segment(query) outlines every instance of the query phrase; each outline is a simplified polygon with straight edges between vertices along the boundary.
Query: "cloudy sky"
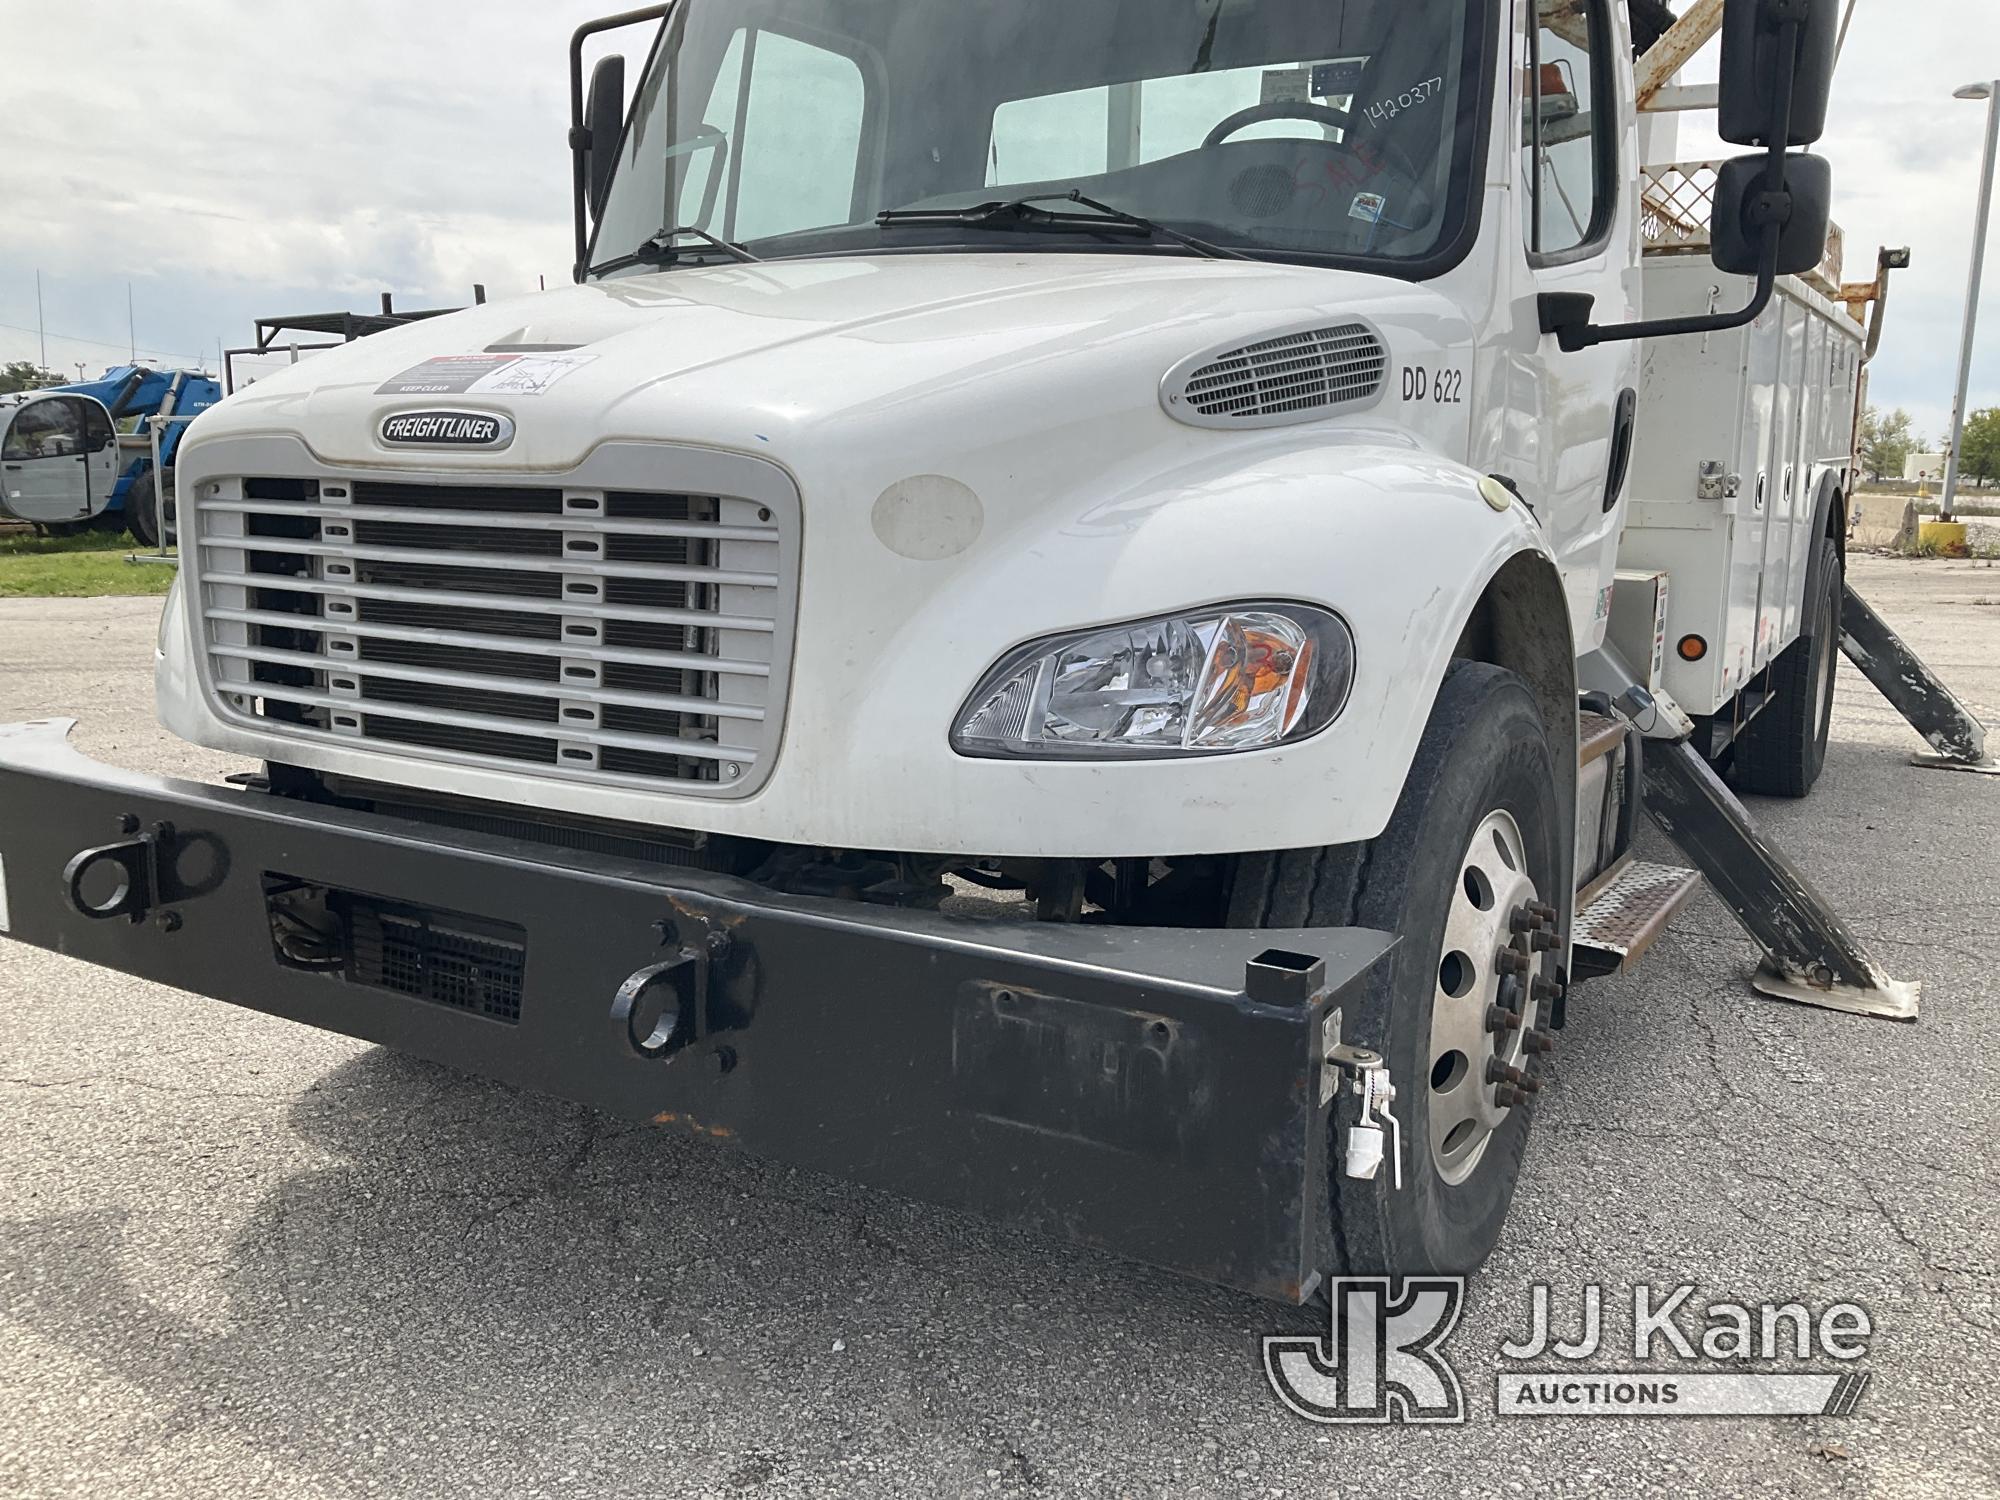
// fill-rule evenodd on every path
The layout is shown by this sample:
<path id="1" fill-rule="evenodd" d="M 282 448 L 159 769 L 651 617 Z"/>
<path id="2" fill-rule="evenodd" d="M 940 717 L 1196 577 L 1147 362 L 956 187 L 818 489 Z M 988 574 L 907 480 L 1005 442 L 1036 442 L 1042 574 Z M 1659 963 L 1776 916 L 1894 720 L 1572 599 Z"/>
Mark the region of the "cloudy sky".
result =
<path id="1" fill-rule="evenodd" d="M 0 59 L 5 59 L 5 145 L 0 164 L 0 359 L 38 358 L 35 272 L 41 270 L 49 365 L 64 372 L 125 359 L 129 283 L 139 354 L 158 361 L 215 363 L 218 343 L 245 344 L 258 314 L 372 307 L 387 289 L 404 305 L 459 305 L 479 281 L 496 297 L 568 275 L 565 42 L 576 23 L 618 5 L 539 0 L 192 0 L 144 7 L 131 0 L 0 0 Z M 1836 90 L 1836 118 L 1821 150 L 1833 159 L 1852 276 L 1866 277 L 1877 243 L 1909 244 L 1917 262 L 1900 284 L 1872 389 L 1878 404 L 1907 406 L 1932 437 L 1947 423 L 1982 138 L 1982 107 L 1951 100 L 1955 84 L 2000 73 L 2000 5 L 1993 0 L 1860 0 Z M 2000 405 L 2000 274 L 1988 278 L 1972 404 Z M 1710 155 L 1693 131 L 1680 154 Z"/>

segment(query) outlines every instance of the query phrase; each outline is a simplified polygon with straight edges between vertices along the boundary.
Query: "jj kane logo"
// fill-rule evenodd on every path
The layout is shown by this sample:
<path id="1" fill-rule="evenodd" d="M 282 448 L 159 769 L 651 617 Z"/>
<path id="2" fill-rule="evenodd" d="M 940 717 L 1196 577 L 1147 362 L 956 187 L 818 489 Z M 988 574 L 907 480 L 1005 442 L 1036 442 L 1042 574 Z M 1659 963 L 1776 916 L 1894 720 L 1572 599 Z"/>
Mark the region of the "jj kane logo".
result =
<path id="1" fill-rule="evenodd" d="M 1350 1278 L 1332 1282 L 1329 1295 L 1330 1329 L 1327 1337 L 1268 1336 L 1262 1341 L 1266 1376 L 1281 1402 L 1308 1421 L 1331 1424 L 1461 1423 L 1466 1406 L 1458 1378 L 1439 1350 L 1458 1322 L 1465 1284 L 1460 1278 L 1406 1278 L 1392 1285 L 1388 1278 Z"/>
<path id="2" fill-rule="evenodd" d="M 511 442 L 515 430 L 513 421 L 505 416 L 485 412 L 432 410 L 404 412 L 383 418 L 379 434 L 385 444 L 402 446 L 498 449 Z"/>
<path id="3" fill-rule="evenodd" d="M 1557 1335 L 1550 1286 L 1536 1283 L 1530 1289 L 1529 1332 L 1499 1345 L 1494 1407 L 1499 1416 L 1847 1416 L 1855 1410 L 1872 1377 L 1853 1366 L 1864 1358 L 1875 1326 L 1865 1308 L 1844 1300 L 1815 1310 L 1799 1302 L 1694 1302 L 1695 1286 L 1630 1288 L 1629 1366 L 1605 1368 L 1596 1363 L 1619 1344 L 1606 1333 L 1608 1299 L 1600 1285 L 1582 1287 L 1575 1339 Z M 1466 1288 L 1462 1278 L 1336 1279 L 1329 1287 L 1329 1329 L 1324 1336 L 1268 1336 L 1261 1341 L 1266 1378 L 1283 1405 L 1309 1421 L 1328 1424 L 1461 1423 L 1467 1418 L 1463 1388 L 1442 1347 L 1459 1322 Z"/>

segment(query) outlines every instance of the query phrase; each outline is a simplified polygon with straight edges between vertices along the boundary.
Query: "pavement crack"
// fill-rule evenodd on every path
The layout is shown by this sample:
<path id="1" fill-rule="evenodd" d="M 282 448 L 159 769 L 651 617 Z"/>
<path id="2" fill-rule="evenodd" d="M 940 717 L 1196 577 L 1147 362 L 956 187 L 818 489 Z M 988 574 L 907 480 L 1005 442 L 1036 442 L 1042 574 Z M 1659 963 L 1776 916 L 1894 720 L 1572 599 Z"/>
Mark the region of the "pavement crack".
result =
<path id="1" fill-rule="evenodd" d="M 204 1089 L 175 1084 L 166 1084 L 119 1074 L 88 1074 L 56 1079 L 0 1078 L 0 1085 L 37 1090 L 64 1088 L 83 1088 L 114 1085 L 199 1099 L 245 1099 L 272 1102 L 292 1102 L 298 1095 L 294 1092 L 277 1093 Z"/>
<path id="2" fill-rule="evenodd" d="M 462 1238 L 468 1238 L 478 1229 L 536 1200 L 557 1194 L 573 1181 L 600 1143 L 603 1116 L 586 1106 L 579 1106 L 579 1113 L 583 1129 L 578 1140 L 564 1159 L 537 1184 L 504 1200 L 487 1211 L 472 1218 L 466 1225 Z"/>

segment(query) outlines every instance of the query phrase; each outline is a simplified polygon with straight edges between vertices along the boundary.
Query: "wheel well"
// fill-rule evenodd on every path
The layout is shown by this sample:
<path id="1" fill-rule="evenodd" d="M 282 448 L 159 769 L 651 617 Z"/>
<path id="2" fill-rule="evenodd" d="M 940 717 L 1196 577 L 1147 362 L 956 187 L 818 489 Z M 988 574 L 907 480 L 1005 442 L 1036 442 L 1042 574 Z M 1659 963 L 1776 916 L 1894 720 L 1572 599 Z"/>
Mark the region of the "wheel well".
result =
<path id="1" fill-rule="evenodd" d="M 1510 670 L 1522 678 L 1534 694 L 1555 753 L 1559 801 L 1574 819 L 1578 759 L 1576 651 L 1567 598 L 1559 573 L 1547 558 L 1535 552 L 1520 552 L 1494 575 L 1472 612 L 1453 652 L 1454 657 L 1483 661 Z"/>

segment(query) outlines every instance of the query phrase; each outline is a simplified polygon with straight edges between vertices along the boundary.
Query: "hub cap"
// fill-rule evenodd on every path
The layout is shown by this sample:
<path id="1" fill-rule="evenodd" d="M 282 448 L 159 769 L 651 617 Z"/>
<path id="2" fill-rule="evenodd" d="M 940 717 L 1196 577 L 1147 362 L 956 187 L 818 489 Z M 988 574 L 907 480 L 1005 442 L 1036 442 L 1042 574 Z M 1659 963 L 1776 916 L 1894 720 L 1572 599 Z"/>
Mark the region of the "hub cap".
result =
<path id="1" fill-rule="evenodd" d="M 1524 841 L 1513 815 L 1497 809 L 1479 823 L 1461 860 L 1436 966 L 1428 1081 L 1429 1146 L 1436 1171 L 1447 1183 L 1461 1183 L 1474 1172 L 1494 1133 L 1511 1111 L 1495 1097 L 1500 1084 L 1491 1074 L 1523 1063 L 1523 1037 L 1536 1026 L 1539 1003 L 1532 994 L 1531 977 L 1540 973 L 1545 955 L 1532 950 L 1532 939 L 1516 930 L 1516 917 L 1541 899 L 1530 875 Z M 1495 1006 L 1518 1013 L 1521 1026 L 1493 1028 L 1488 1019 Z M 1502 960 L 1509 950 L 1521 957 Z"/>

